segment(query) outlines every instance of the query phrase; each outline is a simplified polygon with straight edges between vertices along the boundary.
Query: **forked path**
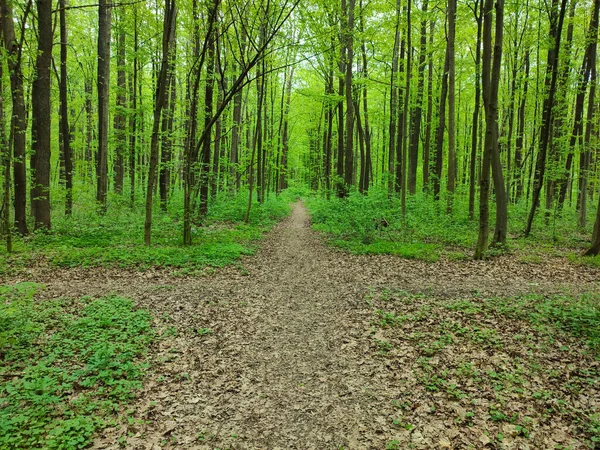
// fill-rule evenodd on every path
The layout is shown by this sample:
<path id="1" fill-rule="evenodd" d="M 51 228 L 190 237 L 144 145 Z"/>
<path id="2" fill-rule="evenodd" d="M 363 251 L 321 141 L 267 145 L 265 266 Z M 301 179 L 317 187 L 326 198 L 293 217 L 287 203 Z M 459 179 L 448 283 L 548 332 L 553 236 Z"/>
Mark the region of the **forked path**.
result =
<path id="1" fill-rule="evenodd" d="M 105 295 L 111 292 L 132 297 L 142 306 L 152 309 L 159 327 L 168 335 L 153 348 L 150 379 L 129 414 L 138 421 L 107 431 L 95 441 L 94 448 L 118 448 L 117 439 L 126 436 L 128 448 L 150 449 L 169 448 L 198 449 L 297 449 L 382 448 L 399 433 L 392 420 L 397 411 L 394 403 L 407 380 L 400 366 L 392 369 L 386 359 L 374 358 L 370 328 L 374 314 L 364 300 L 371 288 L 399 288 L 442 296 L 470 295 L 476 292 L 503 295 L 539 290 L 560 290 L 566 287 L 588 290 L 597 289 L 598 271 L 582 271 L 564 264 L 551 262 L 524 270 L 509 259 L 499 259 L 491 263 L 469 262 L 443 262 L 432 264 L 389 257 L 361 257 L 344 254 L 323 244 L 319 236 L 311 230 L 307 210 L 301 202 L 293 205 L 292 214 L 268 234 L 256 255 L 243 260 L 243 268 L 230 268 L 202 278 L 179 279 L 161 275 L 154 277 L 108 272 L 90 278 L 88 274 L 55 274 L 48 282 L 47 296 Z"/>

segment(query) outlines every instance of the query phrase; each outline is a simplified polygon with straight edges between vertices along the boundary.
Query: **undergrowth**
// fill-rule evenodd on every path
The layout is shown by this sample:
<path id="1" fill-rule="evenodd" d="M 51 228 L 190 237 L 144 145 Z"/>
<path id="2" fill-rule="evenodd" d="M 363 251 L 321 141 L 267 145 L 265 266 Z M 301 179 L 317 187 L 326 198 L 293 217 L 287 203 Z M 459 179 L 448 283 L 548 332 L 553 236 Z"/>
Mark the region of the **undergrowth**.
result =
<path id="1" fill-rule="evenodd" d="M 216 200 L 202 224 L 192 227 L 193 245 L 188 247 L 182 245 L 182 227 L 183 211 L 173 206 L 165 213 L 157 208 L 154 217 L 151 247 L 143 244 L 144 215 L 140 204 L 131 209 L 122 198 L 114 199 L 105 215 L 96 214 L 93 197 L 80 199 L 83 206 L 76 207 L 72 217 L 61 215 L 54 217 L 52 230 L 37 232 L 23 239 L 15 238 L 15 252 L 9 256 L 0 249 L 0 275 L 13 273 L 25 267 L 41 262 L 45 262 L 57 267 L 112 267 L 145 269 L 157 267 L 167 267 L 189 271 L 198 270 L 207 267 L 220 267 L 231 264 L 241 256 L 252 254 L 256 248 L 256 243 L 271 226 L 289 213 L 289 204 L 295 197 L 294 192 L 286 192 L 279 196 L 271 196 L 262 204 L 254 203 L 248 224 L 244 223 L 247 204 L 247 194 L 241 194 L 233 198 L 224 196 Z M 179 199 L 173 199 L 170 205 L 181 205 Z"/>
<path id="2" fill-rule="evenodd" d="M 354 192 L 347 198 L 341 200 L 333 195 L 328 201 L 321 195 L 312 196 L 307 202 L 314 228 L 325 233 L 332 244 L 358 254 L 392 254 L 407 258 L 437 261 L 442 254 L 451 259 L 459 260 L 471 257 L 478 235 L 477 210 L 475 220 L 468 219 L 468 198 L 464 195 L 456 195 L 452 213 L 447 212 L 445 198 L 436 203 L 428 194 L 420 193 L 407 199 L 406 217 L 402 217 L 400 199 L 396 196 L 389 198 L 386 189 L 372 188 L 367 196 Z M 567 208 L 561 215 L 548 215 L 542 209 L 538 212 L 532 233 L 528 238 L 523 236 L 529 206 L 525 201 L 509 207 L 509 235 L 507 249 L 491 249 L 490 255 L 515 250 L 525 250 L 529 253 L 567 256 L 581 264 L 600 265 L 594 258 L 581 258 L 577 256 L 589 243 L 593 218 L 590 214 L 589 226 L 583 230 L 577 227 L 576 211 Z M 490 209 L 492 232 L 495 218 L 495 210 L 493 204 Z"/>
<path id="3" fill-rule="evenodd" d="M 95 431 L 117 422 L 122 406 L 139 391 L 146 366 L 142 359 L 154 337 L 151 314 L 144 310 L 136 310 L 130 300 L 119 297 L 45 300 L 33 300 L 40 286 L 29 282 L 13 286 L 0 286 L 0 439 L 0 448 L 23 449 L 39 448 L 56 449 L 78 449 L 86 447 Z"/>

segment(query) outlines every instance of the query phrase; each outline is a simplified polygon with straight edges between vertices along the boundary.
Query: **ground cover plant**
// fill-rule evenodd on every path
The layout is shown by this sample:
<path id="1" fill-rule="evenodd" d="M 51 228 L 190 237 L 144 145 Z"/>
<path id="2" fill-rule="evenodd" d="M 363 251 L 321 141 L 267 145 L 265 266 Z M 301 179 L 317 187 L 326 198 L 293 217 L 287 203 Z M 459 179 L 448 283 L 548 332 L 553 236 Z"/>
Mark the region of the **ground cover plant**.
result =
<path id="1" fill-rule="evenodd" d="M 371 353 L 374 358 L 382 358 L 390 371 L 401 370 L 394 421 L 398 428 L 398 437 L 389 444 L 405 449 L 407 445 L 448 446 L 450 442 L 477 443 L 478 447 L 506 448 L 521 447 L 557 449 L 576 448 L 596 448 L 600 440 L 600 333 L 600 297 L 599 293 L 536 295 L 526 295 L 507 298 L 487 297 L 443 298 L 430 294 L 375 289 L 365 298 L 372 315 L 371 330 Z M 420 431 L 416 436 L 409 431 L 418 427 Z"/>
<path id="2" fill-rule="evenodd" d="M 152 324 L 152 315 L 146 310 L 135 308 L 131 300 L 115 296 L 96 298 L 60 298 L 41 301 L 34 296 L 43 287 L 29 282 L 10 286 L 0 286 L 0 424 L 0 448 L 23 449 L 39 448 L 58 449 L 78 449 L 88 447 L 95 431 L 120 422 L 126 413 L 122 406 L 132 399 L 141 388 L 147 367 L 145 360 L 149 346 L 156 337 Z"/>
<path id="3" fill-rule="evenodd" d="M 262 235 L 289 213 L 289 203 L 295 194 L 288 193 L 281 196 L 271 196 L 262 204 L 256 204 L 248 222 L 244 222 L 247 206 L 247 197 L 243 195 L 222 198 L 214 204 L 209 215 L 203 220 L 202 224 L 193 228 L 193 246 L 183 246 L 180 233 L 181 223 L 181 211 L 173 209 L 169 213 L 157 212 L 153 246 L 144 245 L 142 236 L 143 218 L 138 209 L 131 209 L 126 205 L 117 203 L 107 214 L 97 214 L 91 197 L 81 208 L 76 208 L 72 216 L 57 215 L 52 230 L 42 230 L 25 238 L 14 240 L 14 253 L 8 255 L 0 249 L 0 274 L 7 274 L 35 264 L 46 264 L 56 267 L 107 267 L 129 269 L 168 268 L 184 273 L 198 272 L 208 267 L 221 267 L 234 263 L 240 256 L 253 254 Z"/>
<path id="4" fill-rule="evenodd" d="M 468 219 L 468 205 L 463 197 L 456 197 L 452 215 L 440 210 L 444 206 L 431 201 L 430 195 L 420 194 L 408 200 L 406 215 L 402 214 L 399 197 L 389 197 L 386 190 L 372 188 L 367 196 L 357 192 L 344 199 L 333 197 L 329 199 L 317 194 L 309 197 L 306 203 L 310 210 L 312 223 L 315 229 L 322 232 L 331 244 L 357 254 L 389 254 L 435 262 L 443 255 L 450 259 L 471 259 L 476 244 L 478 221 Z M 561 256 L 576 264 L 599 265 L 600 261 L 598 257 L 581 258 L 581 254 L 589 245 L 589 236 L 592 232 L 592 219 L 584 229 L 576 226 L 575 211 L 567 210 L 560 215 L 553 214 L 547 217 L 542 213 L 536 220 L 536 226 L 528 237 L 523 235 L 527 217 L 527 205 L 523 202 L 510 207 L 509 237 L 505 246 L 492 249 L 487 253 L 487 257 L 507 252 L 515 252 L 517 257 L 534 264 L 549 256 Z"/>

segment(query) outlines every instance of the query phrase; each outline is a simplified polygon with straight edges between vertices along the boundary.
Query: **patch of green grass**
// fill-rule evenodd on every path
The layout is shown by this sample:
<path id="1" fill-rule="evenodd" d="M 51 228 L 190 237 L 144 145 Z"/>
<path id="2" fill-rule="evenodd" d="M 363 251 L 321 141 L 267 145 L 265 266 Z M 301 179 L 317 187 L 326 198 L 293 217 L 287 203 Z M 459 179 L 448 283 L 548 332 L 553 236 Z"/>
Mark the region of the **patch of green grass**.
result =
<path id="1" fill-rule="evenodd" d="M 49 231 L 39 231 L 25 238 L 15 238 L 15 252 L 10 255 L 3 254 L 4 250 L 0 248 L 0 275 L 14 273 L 38 262 L 45 262 L 58 267 L 107 267 L 137 269 L 159 268 L 164 267 L 176 269 L 188 274 L 194 274 L 207 267 L 222 267 L 233 263 L 242 256 L 253 254 L 257 247 L 257 242 L 270 227 L 289 214 L 289 204 L 295 197 L 290 193 L 285 193 L 278 197 L 272 195 L 262 204 L 254 203 L 249 223 L 244 223 L 247 204 L 247 194 L 241 194 L 233 198 L 223 197 L 215 201 L 203 223 L 192 227 L 193 246 L 182 246 L 182 211 L 173 207 L 166 213 L 157 208 L 154 218 L 151 247 L 143 244 L 144 215 L 140 205 L 132 209 L 123 204 L 111 205 L 106 215 L 97 215 L 91 198 L 89 208 L 76 208 L 72 217 L 59 216 L 53 218 L 53 228 Z M 179 204 L 178 199 L 174 199 L 172 205 Z"/>
<path id="2" fill-rule="evenodd" d="M 14 286 L 0 286 L 0 376 L 3 382 L 0 386 L 0 448 L 24 449 L 37 448 L 60 449 L 78 449 L 88 447 L 94 432 L 116 422 L 124 404 L 140 389 L 146 368 L 143 358 L 154 336 L 151 316 L 147 311 L 135 309 L 131 301 L 120 297 L 47 300 L 34 300 L 34 295 L 40 287 L 34 284 L 21 284 Z"/>

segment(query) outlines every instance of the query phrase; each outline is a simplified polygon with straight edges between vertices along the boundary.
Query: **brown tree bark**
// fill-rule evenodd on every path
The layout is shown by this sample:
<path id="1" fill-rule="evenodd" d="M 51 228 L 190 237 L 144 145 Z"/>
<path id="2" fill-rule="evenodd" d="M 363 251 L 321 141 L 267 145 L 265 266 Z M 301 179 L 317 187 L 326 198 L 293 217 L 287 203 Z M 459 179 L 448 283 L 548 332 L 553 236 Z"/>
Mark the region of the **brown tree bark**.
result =
<path id="1" fill-rule="evenodd" d="M 518 202 L 522 196 L 523 192 L 523 174 L 522 174 L 524 163 L 523 158 L 524 138 L 526 115 L 526 103 L 529 86 L 530 64 L 530 54 L 529 50 L 525 52 L 524 59 L 524 65 L 525 69 L 523 85 L 517 120 L 517 133 L 515 143 L 515 157 L 513 175 L 516 183 L 515 202 Z"/>
<path id="2" fill-rule="evenodd" d="M 567 0 L 561 0 L 561 5 L 559 10 L 558 0 L 553 0 L 551 8 L 550 27 L 550 35 L 554 40 L 554 46 L 548 50 L 548 62 L 546 68 L 546 75 L 545 84 L 546 90 L 543 110 L 542 125 L 540 131 L 540 137 L 538 154 L 535 167 L 532 203 L 525 231 L 525 235 L 529 235 L 532 229 L 534 217 L 538 207 L 546 169 L 546 159 L 551 128 L 552 118 L 558 73 L 558 62 L 562 30 L 565 16 Z"/>
<path id="3" fill-rule="evenodd" d="M 399 68 L 400 36 L 400 17 L 401 5 L 400 0 L 396 0 L 396 23 L 394 43 L 392 58 L 391 76 L 390 85 L 390 112 L 389 135 L 388 170 L 388 194 L 391 195 L 395 192 L 396 166 L 396 148 L 397 122 L 399 102 L 398 72 Z"/>
<path id="4" fill-rule="evenodd" d="M 493 164 L 494 152 L 499 157 L 498 132 L 498 94 L 500 77 L 498 75 L 500 70 L 503 32 L 503 0 L 496 0 L 496 10 L 495 43 L 492 52 L 493 0 L 485 0 L 484 9 L 482 69 L 482 82 L 483 100 L 486 119 L 486 128 L 483 154 L 482 171 L 480 178 L 480 204 L 479 233 L 474 258 L 479 259 L 483 258 L 488 248 L 489 234 L 489 207 L 490 181 L 490 170 Z"/>
<path id="5" fill-rule="evenodd" d="M 442 76 L 442 84 L 439 102 L 439 121 L 436 136 L 436 149 L 435 172 L 433 179 L 433 191 L 435 200 L 439 200 L 440 196 L 442 174 L 443 168 L 443 149 L 446 119 L 446 104 L 448 88 L 449 54 L 446 50 L 444 69 Z"/>
<path id="6" fill-rule="evenodd" d="M 354 22 L 355 0 L 348 0 L 347 11 L 347 23 L 345 33 L 346 50 L 345 73 L 345 88 L 346 110 L 346 133 L 344 163 L 344 196 L 347 196 L 351 187 L 354 183 L 353 171 L 354 157 L 354 114 L 353 91 L 353 44 Z"/>
<path id="7" fill-rule="evenodd" d="M 560 187 L 558 202 L 558 207 L 561 211 L 565 201 L 570 179 L 575 147 L 579 142 L 579 146 L 582 150 L 584 146 L 583 133 L 584 135 L 584 124 L 583 120 L 585 105 L 585 100 L 588 83 L 591 77 L 592 70 L 596 65 L 596 55 L 598 35 L 598 26 L 600 7 L 600 0 L 595 0 L 592 16 L 586 37 L 587 46 L 585 52 L 584 57 L 577 84 L 573 129 L 570 137 L 567 157 L 564 171 L 561 178 L 558 183 Z M 581 151 L 581 157 L 585 159 L 585 151 Z"/>
<path id="8" fill-rule="evenodd" d="M 122 15 L 119 19 L 117 34 L 117 75 L 116 106 L 114 120 L 115 146 L 114 175 L 114 191 L 118 194 L 122 194 L 124 181 L 124 162 L 127 145 L 126 124 L 127 93 L 125 67 L 125 26 Z"/>
<path id="9" fill-rule="evenodd" d="M 433 49 L 435 24 L 433 20 L 430 23 L 430 32 L 428 54 L 428 70 L 427 93 L 427 111 L 426 120 L 425 141 L 423 151 L 423 191 L 428 191 L 430 182 L 429 178 L 430 168 L 431 143 L 433 119 Z"/>
<path id="10" fill-rule="evenodd" d="M 0 208 L 2 223 L 0 227 L 4 231 L 6 248 L 7 253 L 11 253 L 13 249 L 12 238 L 12 232 L 10 220 L 11 177 L 10 171 L 11 167 L 11 146 L 6 136 L 5 128 L 4 99 L 4 90 L 3 85 L 0 88 L 0 148 L 1 152 L 0 156 L 2 163 L 4 180 L 3 187 L 3 199 Z M 4 66 L 0 63 L 0 80 L 3 80 L 3 72 Z M 0 8 L 0 22 L 2 19 Z"/>
<path id="11" fill-rule="evenodd" d="M 417 93 L 416 106 L 411 110 L 410 129 L 410 140 L 408 160 L 408 175 L 407 182 L 408 192 L 412 195 L 416 194 L 417 172 L 419 153 L 419 144 L 420 140 L 424 95 L 425 70 L 427 54 L 427 22 L 428 0 L 424 0 L 422 6 L 422 15 L 420 33 L 420 40 L 418 70 Z"/>
<path id="12" fill-rule="evenodd" d="M 38 25 L 38 51 L 36 61 L 36 76 L 33 82 L 32 93 L 32 155 L 31 159 L 32 173 L 32 184 L 31 195 L 35 229 L 44 228 L 49 229 L 51 225 L 50 206 L 50 185 L 51 127 L 51 85 L 50 70 L 52 58 L 53 33 L 52 16 L 52 0 L 36 0 Z"/>
<path id="13" fill-rule="evenodd" d="M 23 75 L 21 66 L 22 60 L 22 40 L 18 41 L 15 34 L 12 4 L 12 0 L 0 0 L 0 11 L 2 18 L 2 27 L 4 42 L 8 55 L 7 60 L 10 78 L 12 103 L 11 136 L 11 143 L 13 151 L 14 212 L 14 224 L 19 233 L 24 236 L 28 234 L 27 221 L 27 182 L 26 159 L 26 143 L 27 121 L 23 82 Z M 23 19 L 23 29 L 31 6 L 31 0 L 27 5 Z"/>
<path id="14" fill-rule="evenodd" d="M 169 68 L 171 44 L 175 32 L 177 12 L 177 8 L 174 0 L 168 0 L 165 4 L 164 22 L 163 29 L 162 57 L 159 75 L 157 80 L 154 111 L 154 119 L 151 139 L 150 154 L 150 161 L 147 188 L 146 197 L 146 215 L 144 227 L 144 240 L 146 245 L 151 245 L 152 216 L 153 196 L 157 170 L 158 168 L 159 151 L 158 146 L 159 142 L 159 128 L 161 121 L 161 115 L 164 104 L 165 96 L 165 92 L 168 88 L 169 84 Z"/>
<path id="15" fill-rule="evenodd" d="M 164 101 L 161 128 L 161 160 L 159 178 L 159 191 L 161 208 L 166 212 L 170 189 L 172 156 L 173 136 L 172 138 L 176 98 L 175 60 L 176 54 L 176 29 L 170 37 L 169 46 L 168 74 L 167 78 L 169 84 L 166 88 L 164 93 L 165 97 Z"/>
<path id="16" fill-rule="evenodd" d="M 98 18 L 99 22 L 98 33 L 98 71 L 97 75 L 98 113 L 98 146 L 96 163 L 97 165 L 97 192 L 96 199 L 101 213 L 106 212 L 107 204 L 108 180 L 108 141 L 109 107 L 110 65 L 111 14 L 111 0 L 99 0 L 99 13 Z"/>
<path id="17" fill-rule="evenodd" d="M 139 44 L 138 37 L 138 29 L 137 6 L 134 6 L 134 50 L 132 82 L 130 84 L 130 91 L 131 111 L 129 123 L 130 132 L 129 139 L 129 167 L 130 189 L 130 207 L 133 208 L 135 204 L 136 178 L 137 138 L 137 95 L 138 73 L 138 48 Z"/>
<path id="18" fill-rule="evenodd" d="M 65 0 L 59 0 L 60 30 L 60 83 L 59 90 L 60 112 L 60 138 L 62 142 L 62 147 L 65 172 L 65 185 L 66 189 L 65 214 L 69 217 L 72 213 L 73 199 L 73 165 L 71 145 L 71 137 L 68 114 L 67 69 L 68 48 L 67 41 L 66 13 L 65 6 Z"/>
<path id="19" fill-rule="evenodd" d="M 210 167 L 211 147 L 210 130 L 212 126 L 213 108 L 214 95 L 215 53 L 217 28 L 215 27 L 209 38 L 207 50 L 206 71 L 206 80 L 204 98 L 204 127 L 205 131 L 209 129 L 207 138 L 203 142 L 200 158 L 201 160 L 199 187 L 200 187 L 200 202 L 199 206 L 198 217 L 204 217 L 208 212 L 209 185 L 211 169 Z"/>
<path id="20" fill-rule="evenodd" d="M 448 11 L 447 9 L 448 21 L 447 52 L 448 54 L 448 176 L 447 191 L 448 195 L 447 212 L 452 213 L 455 188 L 457 162 L 456 155 L 456 96 L 455 91 L 456 87 L 455 74 L 455 45 L 456 23 L 456 0 L 448 0 Z"/>
<path id="21" fill-rule="evenodd" d="M 469 168 L 469 219 L 474 220 L 476 185 L 476 167 L 478 151 L 479 133 L 479 121 L 481 102 L 481 45 L 482 33 L 484 0 L 476 0 L 472 10 L 477 24 L 477 35 L 475 55 L 475 101 L 472 121 L 471 148 Z"/>

